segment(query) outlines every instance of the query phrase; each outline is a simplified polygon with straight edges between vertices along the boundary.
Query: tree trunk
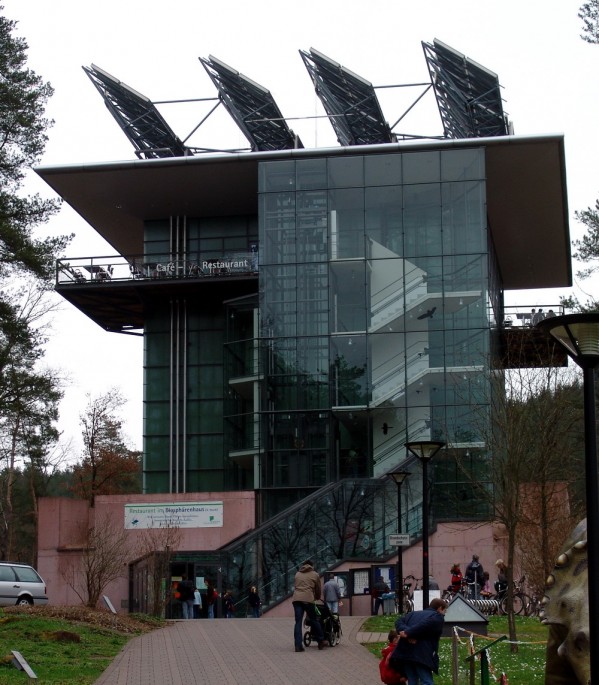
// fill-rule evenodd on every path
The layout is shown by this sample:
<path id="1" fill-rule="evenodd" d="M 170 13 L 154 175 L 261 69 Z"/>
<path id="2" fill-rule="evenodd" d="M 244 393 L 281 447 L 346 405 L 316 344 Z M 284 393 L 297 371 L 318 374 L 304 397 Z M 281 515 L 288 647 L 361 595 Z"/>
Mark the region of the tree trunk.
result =
<path id="1" fill-rule="evenodd" d="M 8 476 L 7 481 L 5 519 L 7 528 L 7 539 L 6 550 L 7 560 L 13 557 L 14 531 L 13 493 L 13 489 L 15 478 L 15 464 L 17 440 L 20 424 L 20 418 L 17 416 L 15 424 L 13 428 L 11 440 L 11 448 L 9 457 Z"/>
<path id="2" fill-rule="evenodd" d="M 508 586 L 507 590 L 508 626 L 509 639 L 511 643 L 510 648 L 512 653 L 518 653 L 517 635 L 513 601 L 514 589 L 514 573 L 513 568 L 515 560 L 516 536 L 516 527 L 511 525 L 508 529 L 508 571 L 507 576 Z"/>

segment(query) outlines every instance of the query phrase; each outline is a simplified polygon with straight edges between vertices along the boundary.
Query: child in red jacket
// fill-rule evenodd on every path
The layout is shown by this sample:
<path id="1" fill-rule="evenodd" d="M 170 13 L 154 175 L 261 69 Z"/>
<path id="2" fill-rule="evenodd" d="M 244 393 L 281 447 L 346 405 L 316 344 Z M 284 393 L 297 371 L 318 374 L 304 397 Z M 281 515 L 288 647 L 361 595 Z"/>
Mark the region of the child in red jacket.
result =
<path id="1" fill-rule="evenodd" d="M 388 645 L 382 649 L 382 658 L 379 665 L 381 681 L 387 685 L 401 685 L 407 683 L 407 677 L 391 667 L 389 664 L 389 658 L 394 650 L 399 638 L 397 631 L 393 629 L 388 633 Z"/>

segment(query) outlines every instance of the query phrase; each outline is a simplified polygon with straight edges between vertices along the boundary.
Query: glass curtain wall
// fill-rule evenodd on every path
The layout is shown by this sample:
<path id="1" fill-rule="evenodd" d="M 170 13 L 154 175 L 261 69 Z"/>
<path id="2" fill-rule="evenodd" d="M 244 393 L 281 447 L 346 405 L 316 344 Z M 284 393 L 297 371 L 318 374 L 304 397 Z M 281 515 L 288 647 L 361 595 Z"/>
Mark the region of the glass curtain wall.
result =
<path id="1" fill-rule="evenodd" d="M 260 164 L 259 211 L 260 253 L 260 335 L 267 354 L 262 412 L 262 458 L 259 487 L 268 492 L 264 514 L 271 515 L 304 496 L 308 491 L 340 478 L 379 476 L 406 459 L 405 442 L 440 438 L 452 447 L 440 460 L 455 461 L 455 451 L 480 449 L 484 432 L 473 406 L 486 396 L 492 317 L 490 302 L 499 298 L 499 290 L 490 293 L 492 246 L 487 243 L 484 148 L 471 148 L 274 161 Z"/>
<path id="2" fill-rule="evenodd" d="M 199 492 L 225 490 L 240 486 L 252 486 L 252 477 L 237 474 L 240 465 L 226 457 L 224 434 L 224 407 L 226 392 L 224 381 L 225 362 L 232 363 L 225 347 L 227 331 L 227 309 L 218 286 L 212 286 L 208 297 L 205 280 L 201 290 L 193 283 L 174 291 L 166 282 L 163 296 L 157 288 L 155 297 L 145 313 L 144 357 L 144 492 Z M 179 267 L 189 276 L 185 265 L 217 261 L 236 253 L 251 254 L 257 244 L 257 219 L 251 215 L 207 218 L 172 217 L 164 220 L 147 222 L 144 231 L 144 262 L 148 265 L 160 265 L 159 278 L 169 274 L 176 278 Z M 239 334 L 248 317 L 240 311 Z M 242 334 L 255 338 L 255 331 L 251 329 Z M 255 290 L 255 284 L 250 284 L 247 289 Z M 245 345 L 242 338 L 237 347 Z"/>

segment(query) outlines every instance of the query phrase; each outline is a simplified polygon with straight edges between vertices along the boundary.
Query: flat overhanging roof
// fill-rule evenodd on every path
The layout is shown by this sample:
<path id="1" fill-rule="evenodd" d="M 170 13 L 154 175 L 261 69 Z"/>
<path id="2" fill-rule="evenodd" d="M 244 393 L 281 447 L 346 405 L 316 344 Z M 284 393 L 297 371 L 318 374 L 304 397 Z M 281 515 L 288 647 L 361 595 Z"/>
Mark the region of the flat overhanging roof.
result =
<path id="1" fill-rule="evenodd" d="M 421 150 L 484 147 L 486 151 L 487 201 L 488 222 L 505 288 L 510 290 L 572 286 L 572 278 L 566 183 L 564 143 L 562 134 L 536 137 L 505 136 L 479 139 L 407 142 L 338 148 L 209 155 L 106 163 L 36 167 L 36 172 L 121 255 L 143 254 L 143 221 L 177 215 L 202 216 L 258 215 L 258 165 L 260 161 L 346 155 L 350 156 Z"/>

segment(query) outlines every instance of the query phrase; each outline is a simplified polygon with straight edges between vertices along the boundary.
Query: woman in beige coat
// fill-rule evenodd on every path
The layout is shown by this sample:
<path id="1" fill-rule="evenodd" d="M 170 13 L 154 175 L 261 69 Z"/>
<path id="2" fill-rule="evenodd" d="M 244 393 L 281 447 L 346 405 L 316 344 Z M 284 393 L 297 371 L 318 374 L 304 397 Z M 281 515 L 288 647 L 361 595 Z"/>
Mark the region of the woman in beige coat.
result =
<path id="1" fill-rule="evenodd" d="M 314 634 L 318 643 L 318 649 L 322 650 L 325 643 L 322 627 L 316 613 L 314 602 L 321 597 L 321 586 L 319 574 L 315 571 L 311 560 L 306 560 L 300 567 L 294 578 L 294 591 L 292 599 L 295 619 L 294 632 L 295 652 L 305 652 L 302 642 L 302 622 L 305 613 L 311 623 Z"/>

